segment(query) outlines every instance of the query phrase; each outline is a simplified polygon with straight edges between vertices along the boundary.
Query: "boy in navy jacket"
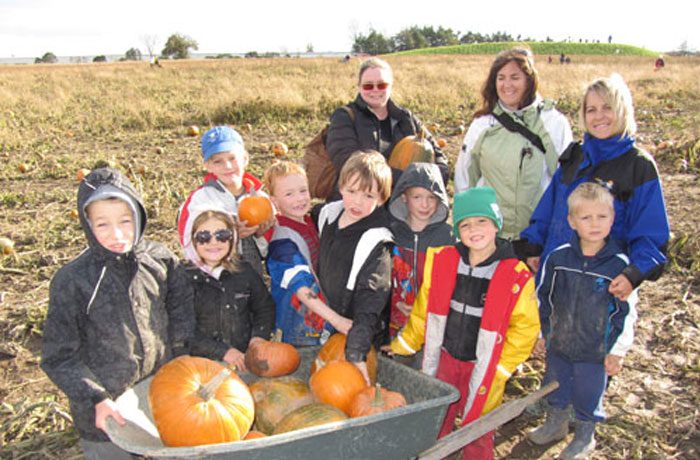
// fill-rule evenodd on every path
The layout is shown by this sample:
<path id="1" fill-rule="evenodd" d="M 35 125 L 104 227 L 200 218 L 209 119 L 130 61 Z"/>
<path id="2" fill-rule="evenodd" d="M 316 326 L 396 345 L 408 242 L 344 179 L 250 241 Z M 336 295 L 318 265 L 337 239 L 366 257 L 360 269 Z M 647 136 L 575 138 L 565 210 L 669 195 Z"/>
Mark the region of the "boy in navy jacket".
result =
<path id="1" fill-rule="evenodd" d="M 543 384 L 556 380 L 560 387 L 549 395 L 546 424 L 528 434 L 528 438 L 536 444 L 544 444 L 564 438 L 568 432 L 569 405 L 573 404 L 577 421 L 575 437 L 562 453 L 560 458 L 581 458 L 595 448 L 594 432 L 596 423 L 605 418 L 602 400 L 608 377 L 621 371 L 623 357 L 632 344 L 634 323 L 636 319 L 636 291 L 623 302 L 609 292 L 610 284 L 630 263 L 620 244 L 609 236 L 614 220 L 613 196 L 604 186 L 588 182 L 579 185 L 568 198 L 569 211 L 568 222 L 576 233 L 569 242 L 554 249 L 544 261 L 537 290 L 540 306 L 541 337 L 535 347 L 535 353 L 546 353 L 546 371 Z"/>

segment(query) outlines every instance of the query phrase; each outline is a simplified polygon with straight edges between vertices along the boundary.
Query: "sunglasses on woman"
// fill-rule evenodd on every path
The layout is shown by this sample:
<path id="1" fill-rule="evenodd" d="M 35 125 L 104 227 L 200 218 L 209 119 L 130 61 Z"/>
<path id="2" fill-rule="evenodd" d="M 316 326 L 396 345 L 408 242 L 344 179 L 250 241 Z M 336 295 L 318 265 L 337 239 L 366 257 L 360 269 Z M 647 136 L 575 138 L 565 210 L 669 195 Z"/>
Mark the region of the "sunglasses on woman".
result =
<path id="1" fill-rule="evenodd" d="M 361 84 L 361 88 L 366 91 L 369 91 L 374 89 L 375 88 L 379 90 L 386 90 L 390 84 L 386 82 L 380 82 L 382 83 L 375 83 L 377 84 L 369 83 L 365 83 Z"/>
<path id="2" fill-rule="evenodd" d="M 210 242 L 213 236 L 218 241 L 223 243 L 229 241 L 233 239 L 233 232 L 228 229 L 221 229 L 216 231 L 213 235 L 210 231 L 206 230 L 199 231 L 194 234 L 194 240 L 199 244 L 206 244 Z"/>

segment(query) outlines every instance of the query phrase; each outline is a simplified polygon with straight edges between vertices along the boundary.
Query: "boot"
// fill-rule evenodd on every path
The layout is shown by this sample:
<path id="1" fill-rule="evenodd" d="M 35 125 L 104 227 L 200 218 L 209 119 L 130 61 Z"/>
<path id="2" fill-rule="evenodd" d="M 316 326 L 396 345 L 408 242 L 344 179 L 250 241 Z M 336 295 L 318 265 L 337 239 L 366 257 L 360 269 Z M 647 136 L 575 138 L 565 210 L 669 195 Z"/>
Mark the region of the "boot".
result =
<path id="1" fill-rule="evenodd" d="M 575 435 L 572 441 L 562 452 L 559 457 L 559 459 L 563 460 L 586 459 L 588 454 L 594 450 L 596 445 L 595 438 L 595 422 L 589 422 L 577 421 L 575 432 Z"/>
<path id="2" fill-rule="evenodd" d="M 568 434 L 569 422 L 569 407 L 558 409 L 547 405 L 546 414 L 546 420 L 543 425 L 536 429 L 527 433 L 527 438 L 534 443 L 538 445 L 542 445 L 563 439 Z"/>

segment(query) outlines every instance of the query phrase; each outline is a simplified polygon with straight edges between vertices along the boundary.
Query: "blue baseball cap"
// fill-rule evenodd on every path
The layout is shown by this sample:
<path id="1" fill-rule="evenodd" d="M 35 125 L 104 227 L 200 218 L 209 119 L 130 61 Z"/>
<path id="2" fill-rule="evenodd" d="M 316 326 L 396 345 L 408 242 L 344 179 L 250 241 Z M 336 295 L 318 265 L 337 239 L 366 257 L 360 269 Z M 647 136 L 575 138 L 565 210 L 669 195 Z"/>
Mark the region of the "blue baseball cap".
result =
<path id="1" fill-rule="evenodd" d="M 232 128 L 225 126 L 217 126 L 206 131 L 201 139 L 201 148 L 203 155 L 203 160 L 206 162 L 211 156 L 221 152 L 245 152 L 244 142 L 240 134 Z"/>

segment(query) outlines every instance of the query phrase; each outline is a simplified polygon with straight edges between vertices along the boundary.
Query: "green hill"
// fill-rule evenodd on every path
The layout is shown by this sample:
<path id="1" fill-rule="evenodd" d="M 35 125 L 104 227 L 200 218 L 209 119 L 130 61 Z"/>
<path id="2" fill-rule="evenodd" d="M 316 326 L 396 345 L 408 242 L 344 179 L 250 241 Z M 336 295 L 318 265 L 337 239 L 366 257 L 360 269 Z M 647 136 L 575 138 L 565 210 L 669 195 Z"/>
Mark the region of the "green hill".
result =
<path id="1" fill-rule="evenodd" d="M 656 56 L 657 52 L 629 45 L 602 43 L 553 42 L 497 42 L 493 43 L 484 43 L 417 49 L 396 53 L 392 55 L 425 55 L 448 54 L 494 54 L 517 45 L 526 45 L 537 55 L 552 55 L 557 56 L 563 53 L 567 55 L 610 55 L 633 56 Z"/>

